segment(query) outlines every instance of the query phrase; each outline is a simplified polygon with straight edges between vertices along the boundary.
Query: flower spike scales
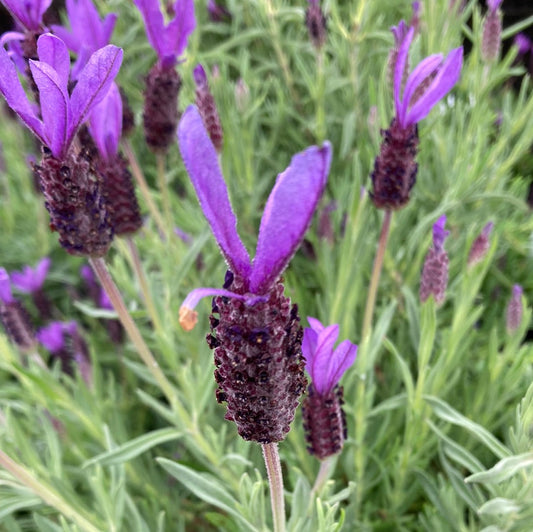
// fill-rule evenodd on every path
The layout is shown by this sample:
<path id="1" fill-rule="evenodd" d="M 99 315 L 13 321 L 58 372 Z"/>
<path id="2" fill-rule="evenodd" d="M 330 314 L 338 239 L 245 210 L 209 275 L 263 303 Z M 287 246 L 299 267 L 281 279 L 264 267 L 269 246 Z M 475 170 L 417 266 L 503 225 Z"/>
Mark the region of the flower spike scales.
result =
<path id="1" fill-rule="evenodd" d="M 213 312 L 210 318 L 212 332 L 207 338 L 209 346 L 214 349 L 218 401 L 227 403 L 226 419 L 234 421 L 241 436 L 245 439 L 267 444 L 281 441 L 289 430 L 299 398 L 305 388 L 304 363 L 301 353 L 302 332 L 296 307 L 283 294 L 284 289 L 280 276 L 303 239 L 326 183 L 331 159 L 331 147 L 327 142 L 321 147 L 313 146 L 294 156 L 288 168 L 279 175 L 265 207 L 260 226 L 256 255 L 252 263 L 236 229 L 236 221 L 215 150 L 196 107 L 191 106 L 185 112 L 178 128 L 178 139 L 181 153 L 201 206 L 229 268 L 223 289 L 201 288 L 192 291 L 185 300 L 180 311 L 180 322 L 185 329 L 192 329 L 197 319 L 193 308 L 202 297 L 213 296 Z"/>

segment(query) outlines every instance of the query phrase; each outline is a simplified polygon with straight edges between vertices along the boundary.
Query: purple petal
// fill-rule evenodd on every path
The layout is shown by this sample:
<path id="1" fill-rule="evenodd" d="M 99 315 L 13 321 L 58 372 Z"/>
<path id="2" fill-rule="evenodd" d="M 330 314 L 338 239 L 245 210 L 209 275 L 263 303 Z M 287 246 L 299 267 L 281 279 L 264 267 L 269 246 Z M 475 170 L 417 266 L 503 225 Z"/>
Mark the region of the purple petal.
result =
<path id="1" fill-rule="evenodd" d="M 37 282 L 42 286 L 45 280 L 50 268 L 51 264 L 51 260 L 49 257 L 45 257 L 40 260 L 35 269 L 35 277 Z"/>
<path id="2" fill-rule="evenodd" d="M 22 272 L 15 271 L 11 273 L 11 280 L 13 285 L 22 292 L 31 293 L 41 288 L 45 280 L 51 264 L 51 258 L 45 257 L 39 262 L 35 268 L 32 268 L 28 266 L 24 266 Z"/>
<path id="3" fill-rule="evenodd" d="M 317 334 L 321 333 L 324 329 L 325 328 L 323 324 L 317 319 L 312 317 L 307 318 L 312 330 L 314 330 Z"/>
<path id="4" fill-rule="evenodd" d="M 207 77 L 205 71 L 205 70 L 201 64 L 199 64 L 194 68 L 193 73 L 193 75 L 196 86 L 201 87 L 203 87 L 207 85 Z"/>
<path id="5" fill-rule="evenodd" d="M 25 28 L 32 31 L 39 31 L 43 15 L 50 5 L 52 0 L 29 0 L 25 1 L 19 0 L 2 0 L 2 2 L 6 8 L 10 11 L 14 18 Z"/>
<path id="6" fill-rule="evenodd" d="M 319 332 L 311 328 L 305 328 L 303 333 L 302 346 L 302 353 L 305 359 L 305 364 L 306 370 L 310 375 L 313 362 L 316 352 L 316 347 L 317 345 Z"/>
<path id="7" fill-rule="evenodd" d="M 400 46 L 407 34 L 409 28 L 403 19 L 397 26 L 392 26 L 390 29 L 393 34 L 395 42 L 395 46 L 398 47 Z"/>
<path id="8" fill-rule="evenodd" d="M 328 175 L 331 159 L 331 145 L 326 141 L 321 148 L 313 146 L 294 156 L 289 167 L 279 175 L 265 207 L 260 227 L 257 248 L 250 277 L 250 291 L 254 293 L 263 293 L 272 285 L 283 271 L 302 240 L 311 222 L 313 214 L 324 189 Z"/>
<path id="9" fill-rule="evenodd" d="M 29 62 L 32 75 L 39 91 L 41 112 L 44 125 L 44 130 L 46 137 L 46 144 L 56 158 L 60 158 L 64 153 L 68 146 L 66 140 L 67 129 L 69 117 L 68 100 L 68 95 L 67 88 L 63 83 L 57 72 L 49 65 L 43 62 L 30 60 Z"/>
<path id="10" fill-rule="evenodd" d="M 329 392 L 328 385 L 329 362 L 333 349 L 333 347 L 338 337 L 339 331 L 339 326 L 335 324 L 324 328 L 324 329 L 318 336 L 316 347 L 314 354 L 311 358 L 311 362 L 306 364 L 306 368 L 313 382 L 314 387 L 318 393 L 323 394 Z"/>
<path id="11" fill-rule="evenodd" d="M 21 84 L 14 64 L 4 48 L 0 46 L 0 91 L 5 98 L 8 105 L 15 111 L 30 130 L 46 145 L 46 141 L 44 135 L 44 128 L 42 123 L 37 116 L 24 91 Z"/>
<path id="12" fill-rule="evenodd" d="M 414 28 L 410 28 L 402 42 L 398 50 L 394 72 L 394 84 L 393 91 L 396 113 L 399 114 L 401 99 L 401 86 L 407 64 L 409 50 L 414 34 Z"/>
<path id="13" fill-rule="evenodd" d="M 326 378 L 327 389 L 329 390 L 333 389 L 347 369 L 354 363 L 357 353 L 358 346 L 353 344 L 348 340 L 343 340 L 335 350 L 329 359 L 327 380 Z"/>
<path id="14" fill-rule="evenodd" d="M 494 224 L 492 221 L 489 221 L 484 227 L 481 233 L 485 238 L 488 238 L 493 230 Z"/>
<path id="15" fill-rule="evenodd" d="M 165 47 L 166 55 L 173 55 L 178 58 L 186 48 L 189 35 L 193 32 L 196 26 L 196 22 L 194 10 L 194 0 L 177 0 L 174 5 L 174 9 L 175 15 L 174 19 L 170 22 L 165 30 Z"/>
<path id="16" fill-rule="evenodd" d="M 178 126 L 178 137 L 181 154 L 199 200 L 201 207 L 225 258 L 232 272 L 242 278 L 247 280 L 250 270 L 250 260 L 247 252 L 236 230 L 236 218 L 233 212 L 226 187 L 219 165 L 216 151 L 206 131 L 199 113 L 195 106 L 189 106 L 185 112 Z"/>
<path id="17" fill-rule="evenodd" d="M 119 70 L 122 60 L 123 50 L 113 45 L 108 45 L 94 53 L 80 74 L 77 84 L 72 93 L 71 100 L 71 118 L 68 131 L 68 141 L 69 143 L 79 127 L 84 121 L 94 106 L 100 102 L 106 95 Z"/>
<path id="18" fill-rule="evenodd" d="M 489 9 L 489 10 L 493 12 L 496 11 L 502 2 L 502 0 L 487 0 L 487 6 Z"/>
<path id="19" fill-rule="evenodd" d="M 148 40 L 151 45 L 157 53 L 157 55 L 162 59 L 165 55 L 165 32 L 163 16 L 160 9 L 159 2 L 152 0 L 133 0 L 135 4 L 141 13 L 145 23 L 146 32 Z"/>
<path id="20" fill-rule="evenodd" d="M 430 85 L 423 95 L 419 98 L 408 112 L 405 121 L 406 127 L 415 123 L 425 118 L 435 104 L 447 94 L 457 82 L 459 78 L 462 66 L 463 54 L 463 47 L 458 47 L 450 52 Z"/>
<path id="21" fill-rule="evenodd" d="M 117 154 L 122 128 L 122 99 L 116 83 L 112 83 L 111 87 L 103 100 L 95 106 L 90 115 L 89 122 L 90 131 L 101 155 L 107 159 Z"/>
<path id="22" fill-rule="evenodd" d="M 533 47 L 533 43 L 527 35 L 523 33 L 518 33 L 514 38 L 514 43 L 518 48 L 519 54 L 525 54 Z"/>
<path id="23" fill-rule="evenodd" d="M 51 66 L 57 73 L 62 86 L 66 89 L 68 85 L 70 69 L 70 58 L 68 50 L 64 42 L 59 38 L 49 33 L 40 36 L 37 42 L 37 47 L 39 60 Z"/>
<path id="24" fill-rule="evenodd" d="M 40 329 L 36 334 L 37 339 L 46 349 L 52 353 L 56 353 L 64 347 L 64 328 L 62 322 L 54 321 L 47 326 Z"/>
<path id="25" fill-rule="evenodd" d="M 402 97 L 400 110 L 398 116 L 400 123 L 403 127 L 406 127 L 405 122 L 407 113 L 412 97 L 415 92 L 426 79 L 437 70 L 442 63 L 443 58 L 441 54 L 434 54 L 421 61 L 408 77 Z"/>
<path id="26" fill-rule="evenodd" d="M 443 250 L 444 242 L 450 233 L 450 232 L 444 229 L 446 222 L 446 215 L 442 215 L 433 226 L 433 243 L 435 250 L 439 251 Z"/>
<path id="27" fill-rule="evenodd" d="M 9 276 L 7 272 L 4 268 L 0 268 L 0 301 L 6 304 L 14 302 L 14 299 L 12 295 L 11 289 L 11 285 Z"/>

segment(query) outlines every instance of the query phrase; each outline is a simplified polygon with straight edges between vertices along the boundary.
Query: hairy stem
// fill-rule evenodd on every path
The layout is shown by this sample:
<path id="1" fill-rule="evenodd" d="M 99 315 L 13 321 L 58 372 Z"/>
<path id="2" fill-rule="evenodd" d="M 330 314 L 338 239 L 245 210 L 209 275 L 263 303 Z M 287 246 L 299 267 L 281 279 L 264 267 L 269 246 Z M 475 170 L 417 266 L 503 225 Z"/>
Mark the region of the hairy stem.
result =
<path id="1" fill-rule="evenodd" d="M 129 313 L 120 293 L 111 276 L 103 258 L 90 258 L 89 261 L 92 267 L 115 310 L 130 339 L 135 346 L 139 355 L 169 401 L 174 408 L 177 402 L 176 395 L 172 386 L 162 371 L 147 345 L 141 335 L 135 323 Z"/>
<path id="2" fill-rule="evenodd" d="M 271 443 L 269 444 L 263 444 L 262 447 L 270 488 L 271 502 L 274 528 L 274 532 L 285 532 L 285 510 L 284 503 L 283 480 L 279 455 L 278 450 L 277 443 Z"/>
<path id="3" fill-rule="evenodd" d="M 156 154 L 157 174 L 158 184 L 160 191 L 166 227 L 170 229 L 172 226 L 172 214 L 170 200 L 169 189 L 166 180 L 165 157 L 165 153 L 158 152 Z"/>

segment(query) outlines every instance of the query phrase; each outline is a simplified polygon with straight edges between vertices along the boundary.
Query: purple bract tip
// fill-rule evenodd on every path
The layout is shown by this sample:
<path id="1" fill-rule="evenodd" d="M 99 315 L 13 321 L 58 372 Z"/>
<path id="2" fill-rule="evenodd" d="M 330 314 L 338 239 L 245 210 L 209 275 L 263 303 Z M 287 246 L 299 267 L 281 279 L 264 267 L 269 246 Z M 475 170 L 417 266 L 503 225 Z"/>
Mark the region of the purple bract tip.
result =
<path id="1" fill-rule="evenodd" d="M 4 268 L 0 268 L 0 299 L 4 304 L 13 303 L 14 299 L 11 292 L 10 280 L 9 276 L 7 272 Z"/>
<path id="2" fill-rule="evenodd" d="M 450 233 L 450 232 L 444 229 L 446 222 L 446 215 L 442 215 L 433 226 L 433 240 L 434 248 L 439 251 L 443 249 L 444 242 L 447 237 Z"/>
<path id="3" fill-rule="evenodd" d="M 199 64 L 194 68 L 193 72 L 194 80 L 196 85 L 200 87 L 207 85 L 207 78 L 206 73 L 204 67 L 200 64 Z"/>

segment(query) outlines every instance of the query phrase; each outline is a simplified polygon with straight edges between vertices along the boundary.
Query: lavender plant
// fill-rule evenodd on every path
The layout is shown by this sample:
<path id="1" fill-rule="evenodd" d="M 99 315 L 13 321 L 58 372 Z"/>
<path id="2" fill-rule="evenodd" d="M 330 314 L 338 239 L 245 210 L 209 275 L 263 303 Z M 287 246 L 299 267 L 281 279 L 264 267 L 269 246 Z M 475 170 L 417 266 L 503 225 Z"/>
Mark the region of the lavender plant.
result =
<path id="1" fill-rule="evenodd" d="M 8 3 L 35 14 L 44 45 L 25 60 L 17 39 L 28 31 L 19 25 L 2 38 L 0 86 L 7 100 L 38 135 L 32 135 L 5 106 L 1 107 L 0 226 L 0 311 L 26 306 L 28 343 L 18 344 L 3 327 L 0 331 L 0 528 L 10 531 L 205 530 L 504 530 L 529 532 L 531 520 L 532 328 L 531 293 L 533 219 L 527 202 L 532 165 L 533 97 L 522 50 L 513 44 L 515 35 L 530 32 L 530 13 L 509 27 L 511 2 L 403 1 L 253 1 L 139 2 L 140 13 L 124 0 L 69 0 L 60 21 L 49 22 L 48 2 Z M 89 182 L 104 175 L 100 166 L 123 151 L 138 187 L 142 218 L 134 235 L 137 255 L 131 253 L 130 237 L 115 239 L 104 257 L 115 284 L 106 282 L 110 298 L 92 273 L 89 286 L 79 272 L 88 259 L 62 250 L 27 160 L 42 168 L 40 143 L 61 163 L 90 158 Z M 185 109 L 209 89 L 225 139 L 217 152 L 197 109 L 185 110 L 179 130 L 180 146 L 170 127 L 165 149 L 149 147 L 141 124 L 125 138 L 119 133 L 120 103 L 111 82 L 101 95 L 100 113 L 76 113 L 72 102 L 94 88 L 83 73 L 97 57 L 120 51 L 108 44 L 113 25 L 113 43 L 124 51 L 118 80 L 138 120 L 144 113 L 146 74 L 169 60 L 169 76 L 180 80 L 179 107 Z M 40 289 L 50 306 L 52 319 L 37 314 L 32 295 L 15 287 L 13 273 L 36 267 L 44 256 L 52 262 Z M 495 57 L 484 58 L 483 37 L 490 16 L 502 24 Z M 121 343 L 116 343 L 105 328 L 130 315 Z M 163 108 L 176 127 L 180 113 L 176 100 Z M 305 365 L 312 390 L 299 397 Z M 239 432 L 266 447 L 270 480 L 259 445 L 239 437 Z M 44 99 L 30 96 L 33 83 L 46 87 Z M 178 325 L 183 301 L 182 318 L 198 325 L 188 332 Z M 334 429 L 333 442 L 318 435 L 324 425 Z M 119 193 L 100 191 L 104 204 Z M 421 282 L 432 295 L 420 302 Z M 327 457 L 307 453 L 310 442 Z M 48 348 L 38 342 L 49 326 Z M 274 486 L 274 517 L 267 497 Z M 38 72 L 35 81 L 26 76 L 26 67 Z M 271 451 L 278 444 L 279 468 Z M 63 373 L 58 356 L 70 363 Z M 306 15 L 313 7 L 315 26 Z"/>

